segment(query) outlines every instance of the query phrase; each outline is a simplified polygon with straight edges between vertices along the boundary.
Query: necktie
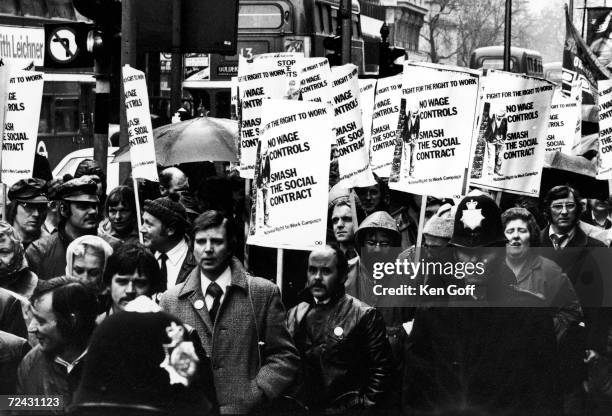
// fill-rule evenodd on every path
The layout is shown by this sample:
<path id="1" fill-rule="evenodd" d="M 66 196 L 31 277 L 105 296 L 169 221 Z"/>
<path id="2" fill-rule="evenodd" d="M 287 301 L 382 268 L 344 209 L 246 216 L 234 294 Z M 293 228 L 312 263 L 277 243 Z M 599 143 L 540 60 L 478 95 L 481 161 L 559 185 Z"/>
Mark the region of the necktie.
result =
<path id="1" fill-rule="evenodd" d="M 161 276 L 160 289 L 163 292 L 167 290 L 167 263 L 168 257 L 166 253 L 161 253 L 159 257 L 160 265 Z"/>
<path id="2" fill-rule="evenodd" d="M 214 300 L 212 305 L 209 311 L 209 314 L 214 325 L 216 319 L 218 310 L 220 305 L 221 297 L 223 293 L 222 289 L 220 287 L 216 282 L 212 282 L 208 287 L 205 294 L 212 296 Z"/>
<path id="3" fill-rule="evenodd" d="M 560 249 L 562 244 L 567 240 L 568 236 L 567 234 L 562 235 L 552 234 L 551 236 L 551 240 L 553 243 L 555 250 L 559 250 Z"/>

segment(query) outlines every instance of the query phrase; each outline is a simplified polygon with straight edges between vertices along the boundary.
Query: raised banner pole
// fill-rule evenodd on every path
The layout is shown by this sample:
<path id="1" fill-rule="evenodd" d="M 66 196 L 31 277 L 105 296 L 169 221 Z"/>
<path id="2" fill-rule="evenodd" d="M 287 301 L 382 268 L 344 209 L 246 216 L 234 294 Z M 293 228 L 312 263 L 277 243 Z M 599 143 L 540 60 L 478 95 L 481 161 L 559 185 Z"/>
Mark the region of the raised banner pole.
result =
<path id="1" fill-rule="evenodd" d="M 1 212 L 3 221 L 6 221 L 6 211 L 7 197 L 6 193 L 7 187 L 2 178 L 2 149 L 4 138 L 5 123 L 7 112 L 8 85 L 9 79 L 8 69 L 5 68 L 0 74 L 0 80 L 2 83 L 1 88 L 2 86 L 0 101 L 1 108 L 0 129 L 0 184 L 2 195 L 2 208 Z"/>
<path id="2" fill-rule="evenodd" d="M 141 232 L 140 233 L 141 229 L 142 222 L 140 204 L 139 194 L 138 187 L 138 179 L 133 177 L 133 182 L 135 197 L 136 210 L 137 218 L 138 233 L 139 237 L 139 243 L 144 244 L 143 240 L 143 236 Z"/>
<path id="3" fill-rule="evenodd" d="M 417 240 L 415 248 L 415 262 L 420 261 L 421 247 L 422 247 L 423 231 L 424 226 L 426 209 L 427 201 L 427 195 L 421 195 L 421 203 L 419 219 L 418 228 Z"/>
<path id="4" fill-rule="evenodd" d="M 245 179 L 245 199 L 245 217 L 246 219 L 244 229 L 244 265 L 247 270 L 249 270 L 249 251 L 248 244 L 246 243 L 249 235 L 251 215 L 251 206 L 250 206 L 253 202 L 251 199 L 251 193 L 252 179 Z M 249 205 L 249 201 L 251 202 Z"/>
<path id="5" fill-rule="evenodd" d="M 277 266 L 276 279 L 276 283 L 279 288 L 279 290 L 282 295 L 283 289 L 283 273 L 284 253 L 284 249 L 278 247 L 277 252 Z"/>

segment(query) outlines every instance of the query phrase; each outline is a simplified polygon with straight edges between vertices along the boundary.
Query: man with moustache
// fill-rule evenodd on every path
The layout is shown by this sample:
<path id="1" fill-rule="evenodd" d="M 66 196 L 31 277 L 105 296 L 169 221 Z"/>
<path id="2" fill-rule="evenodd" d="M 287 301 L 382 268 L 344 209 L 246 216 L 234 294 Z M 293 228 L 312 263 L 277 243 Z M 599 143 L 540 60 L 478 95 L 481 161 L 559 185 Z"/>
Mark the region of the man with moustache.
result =
<path id="1" fill-rule="evenodd" d="M 57 277 L 40 283 L 32 297 L 30 310 L 33 318 L 27 330 L 37 338 L 38 344 L 25 356 L 18 369 L 17 394 L 28 395 L 62 396 L 64 406 L 68 406 L 80 380 L 84 360 L 86 356 L 89 339 L 95 327 L 95 320 L 97 313 L 97 304 L 94 292 L 85 285 L 71 278 Z"/>
<path id="2" fill-rule="evenodd" d="M 97 183 L 86 176 L 77 179 L 73 179 L 62 184 L 57 191 L 57 197 L 60 201 L 59 210 L 61 219 L 58 225 L 58 232 L 44 236 L 32 243 L 26 250 L 26 257 L 32 271 L 42 280 L 47 280 L 64 274 L 66 266 L 66 250 L 69 244 L 77 238 L 86 235 L 96 235 L 98 226 L 98 208 L 99 200 L 97 194 Z M 109 236 L 100 236 L 113 246 L 119 241 Z"/>
<path id="3" fill-rule="evenodd" d="M 287 320 L 289 328 L 302 359 L 302 382 L 297 385 L 293 394 L 316 414 L 353 414 L 359 410 L 375 408 L 381 401 L 390 386 L 392 370 L 392 361 L 390 347 L 386 337 L 385 324 L 379 312 L 374 308 L 345 293 L 344 282 L 347 278 L 348 264 L 343 252 L 336 246 L 329 245 L 311 252 L 308 262 L 307 301 L 301 303 L 289 311 Z"/>
<path id="4" fill-rule="evenodd" d="M 138 243 L 128 243 L 119 247 L 108 259 L 104 273 L 103 281 L 109 298 L 110 304 L 107 310 L 97 318 L 98 323 L 108 316 L 123 311 L 126 305 L 138 296 L 151 296 L 159 290 L 160 280 L 160 270 L 156 259 L 150 251 Z"/>
<path id="5" fill-rule="evenodd" d="M 184 323 L 194 328 L 213 365 L 214 380 L 221 414 L 248 414 L 271 400 L 279 397 L 294 379 L 298 366 L 297 352 L 286 327 L 285 312 L 278 287 L 267 280 L 249 275 L 233 254 L 236 249 L 236 236 L 238 231 L 231 220 L 218 211 L 210 210 L 200 215 L 194 222 L 194 255 L 198 265 L 185 280 L 162 295 L 160 305 L 162 309 L 176 316 Z"/>

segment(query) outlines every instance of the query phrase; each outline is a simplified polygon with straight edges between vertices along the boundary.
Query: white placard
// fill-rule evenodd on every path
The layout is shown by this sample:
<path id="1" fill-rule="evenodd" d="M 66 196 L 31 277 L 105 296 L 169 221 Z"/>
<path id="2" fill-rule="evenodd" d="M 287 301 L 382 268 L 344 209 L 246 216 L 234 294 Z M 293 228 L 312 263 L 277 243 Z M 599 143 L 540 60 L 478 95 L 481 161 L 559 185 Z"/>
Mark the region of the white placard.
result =
<path id="1" fill-rule="evenodd" d="M 336 136 L 334 155 L 334 160 L 337 160 L 340 179 L 346 187 L 359 187 L 372 186 L 375 182 L 369 164 L 369 152 L 366 146 L 361 113 L 359 95 L 358 71 L 356 66 L 351 63 L 341 66 L 332 67 L 332 104 L 334 112 L 333 126 Z"/>
<path id="2" fill-rule="evenodd" d="M 481 88 L 478 134 L 472 150 L 469 184 L 486 188 L 537 197 L 539 192 L 543 166 L 550 109 L 555 84 L 540 78 L 494 70 L 489 70 L 481 80 Z"/>
<path id="3" fill-rule="evenodd" d="M 8 69 L 8 82 L 4 131 L 2 147 L 2 181 L 9 187 L 19 180 L 32 177 L 42 99 L 44 76 L 43 72 L 16 70 Z"/>
<path id="4" fill-rule="evenodd" d="M 132 177 L 135 178 L 147 179 L 155 182 L 159 181 L 158 177 L 153 132 L 150 113 L 148 94 L 145 76 L 146 75 L 142 72 L 127 65 L 123 67 L 122 72 L 126 113 L 130 151 L 130 157 L 132 169 Z"/>
<path id="5" fill-rule="evenodd" d="M 321 161 L 327 161 L 330 153 L 330 144 L 334 138 L 331 126 L 332 118 L 332 110 L 329 104 L 306 101 L 283 100 L 269 99 L 262 104 L 262 133 L 261 133 L 252 192 L 254 202 L 251 217 L 248 244 L 252 244 L 271 247 L 311 250 L 324 244 L 326 235 L 329 164 Z"/>
<path id="6" fill-rule="evenodd" d="M 400 105 L 400 120 L 394 148 L 393 163 L 389 184 L 391 189 L 422 195 L 430 195 L 442 198 L 457 197 L 462 194 L 466 168 L 468 164 L 476 116 L 479 90 L 479 74 L 469 72 L 423 66 L 405 65 L 402 90 L 406 104 Z"/>

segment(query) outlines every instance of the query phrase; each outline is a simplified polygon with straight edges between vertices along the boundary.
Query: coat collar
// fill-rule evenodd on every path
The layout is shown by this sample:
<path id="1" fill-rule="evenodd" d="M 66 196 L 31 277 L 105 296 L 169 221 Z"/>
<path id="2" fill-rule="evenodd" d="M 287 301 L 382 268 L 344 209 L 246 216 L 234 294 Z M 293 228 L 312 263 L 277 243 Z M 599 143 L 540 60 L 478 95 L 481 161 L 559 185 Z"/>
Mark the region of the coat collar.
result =
<path id="1" fill-rule="evenodd" d="M 231 287 L 236 287 L 240 288 L 247 293 L 248 289 L 247 274 L 239 260 L 235 257 L 230 258 L 231 282 Z M 200 269 L 196 266 L 191 272 L 187 278 L 184 285 L 180 290 L 178 296 L 180 298 L 186 297 L 193 293 L 201 293 L 201 286 Z"/>
<path id="2" fill-rule="evenodd" d="M 573 238 L 569 241 L 565 247 L 585 247 L 588 245 L 586 232 L 585 234 L 577 223 L 575 227 L 575 232 Z M 541 241 L 543 242 L 543 246 L 552 247 L 553 245 L 549 235 L 550 225 L 548 225 L 542 232 L 541 237 L 542 235 Z"/>
<path id="3" fill-rule="evenodd" d="M 540 256 L 532 254 L 530 254 L 522 266 L 516 279 L 517 283 L 521 282 L 528 278 L 530 274 L 532 274 L 534 270 L 539 269 L 542 265 L 542 260 Z"/>

